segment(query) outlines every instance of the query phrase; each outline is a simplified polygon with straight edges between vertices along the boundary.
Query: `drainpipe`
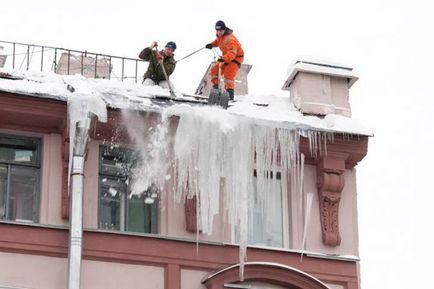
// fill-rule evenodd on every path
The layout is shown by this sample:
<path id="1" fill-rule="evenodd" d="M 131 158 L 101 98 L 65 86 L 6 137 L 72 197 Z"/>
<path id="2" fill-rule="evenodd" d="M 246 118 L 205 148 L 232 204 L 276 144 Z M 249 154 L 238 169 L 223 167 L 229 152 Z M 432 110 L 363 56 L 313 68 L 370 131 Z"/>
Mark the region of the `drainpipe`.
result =
<path id="1" fill-rule="evenodd" d="M 69 140 L 74 142 L 71 173 L 70 178 L 71 188 L 70 193 L 71 199 L 70 222 L 68 270 L 68 289 L 80 289 L 82 250 L 83 220 L 83 202 L 84 180 L 84 166 L 86 149 L 89 138 L 90 118 L 88 117 L 78 122 L 76 128 L 75 140 Z"/>

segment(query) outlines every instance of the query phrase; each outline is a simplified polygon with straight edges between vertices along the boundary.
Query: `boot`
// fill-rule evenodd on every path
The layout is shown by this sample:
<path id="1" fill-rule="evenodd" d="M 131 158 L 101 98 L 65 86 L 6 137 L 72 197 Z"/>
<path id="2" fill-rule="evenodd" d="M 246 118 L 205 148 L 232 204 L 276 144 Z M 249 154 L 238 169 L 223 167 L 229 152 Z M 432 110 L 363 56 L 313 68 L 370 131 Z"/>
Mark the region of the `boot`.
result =
<path id="1" fill-rule="evenodd" d="M 226 89 L 227 93 L 228 92 L 230 100 L 233 101 L 234 99 L 234 89 Z"/>

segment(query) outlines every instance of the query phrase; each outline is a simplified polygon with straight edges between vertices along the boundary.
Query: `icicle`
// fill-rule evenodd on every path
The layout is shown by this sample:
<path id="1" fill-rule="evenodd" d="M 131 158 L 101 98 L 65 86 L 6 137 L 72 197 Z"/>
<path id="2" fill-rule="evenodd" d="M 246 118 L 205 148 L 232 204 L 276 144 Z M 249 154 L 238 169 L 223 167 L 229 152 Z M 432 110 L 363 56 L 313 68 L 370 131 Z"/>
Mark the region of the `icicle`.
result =
<path id="1" fill-rule="evenodd" d="M 238 227 L 240 246 L 239 256 L 240 260 L 240 279 L 243 280 L 249 232 L 248 227 L 253 215 L 255 200 L 262 211 L 266 210 L 273 201 L 267 193 L 275 191 L 277 172 L 281 173 L 283 189 L 287 193 L 286 187 L 289 179 L 291 194 L 302 194 L 304 178 L 304 155 L 299 152 L 300 135 L 308 137 L 310 154 L 316 156 L 318 149 L 318 140 L 321 144 L 321 137 L 317 132 L 306 130 L 279 128 L 257 124 L 251 119 L 236 117 L 223 110 L 207 107 L 193 109 L 187 106 L 174 106 L 164 111 L 164 115 L 177 115 L 179 119 L 173 145 L 174 165 L 176 172 L 174 197 L 178 203 L 195 196 L 197 200 L 197 218 L 198 230 L 205 234 L 212 234 L 214 216 L 227 213 L 227 223 Z M 168 164 L 163 157 L 168 150 L 168 124 L 167 117 L 163 116 L 159 124 L 143 129 L 143 119 L 139 126 L 140 130 L 133 129 L 134 125 L 126 125 L 130 134 L 131 139 L 136 140 L 136 148 L 140 151 L 146 167 L 139 171 L 134 177 L 148 180 L 133 180 L 135 185 L 151 182 L 159 175 L 165 176 Z M 135 118 L 125 115 L 125 122 L 129 123 Z M 252 194 L 256 184 L 256 195 Z M 224 208 L 219 207 L 222 199 Z M 198 243 L 199 237 L 197 230 L 196 237 Z M 256 179 L 253 173 L 256 169 Z"/>
<path id="2" fill-rule="evenodd" d="M 303 258 L 303 254 L 305 247 L 307 235 L 307 231 L 310 219 L 311 213 L 312 204 L 313 200 L 313 194 L 312 192 L 308 192 L 306 196 L 305 218 L 304 222 L 304 226 L 302 243 L 300 260 L 301 262 Z"/>
<path id="3" fill-rule="evenodd" d="M 68 98 L 67 105 L 69 137 L 69 158 L 68 181 L 68 187 L 69 189 L 70 178 L 70 174 L 73 157 L 73 151 L 75 136 L 76 129 L 76 125 L 79 121 L 83 121 L 87 120 L 93 116 L 96 116 L 100 122 L 107 122 L 107 111 L 105 102 L 99 97 L 91 94 L 92 95 L 79 94 L 77 93 L 72 95 Z"/>

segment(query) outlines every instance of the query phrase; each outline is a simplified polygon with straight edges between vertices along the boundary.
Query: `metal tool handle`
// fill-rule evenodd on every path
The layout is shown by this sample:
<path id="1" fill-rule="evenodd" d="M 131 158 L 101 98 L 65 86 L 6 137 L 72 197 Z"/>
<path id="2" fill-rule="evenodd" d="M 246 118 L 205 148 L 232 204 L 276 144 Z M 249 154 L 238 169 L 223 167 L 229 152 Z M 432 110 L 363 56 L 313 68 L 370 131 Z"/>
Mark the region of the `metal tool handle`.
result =
<path id="1" fill-rule="evenodd" d="M 155 57 L 156 61 L 160 64 L 161 67 L 165 78 L 167 82 L 169 87 L 169 91 L 172 96 L 176 97 L 176 94 L 175 96 L 174 91 L 170 81 L 169 76 L 168 76 L 163 63 L 163 60 L 158 61 L 157 56 L 158 51 L 157 46 L 155 52 Z"/>
<path id="2" fill-rule="evenodd" d="M 223 89 L 222 84 L 221 78 L 222 70 L 222 62 L 218 62 L 218 87 L 220 90 Z"/>

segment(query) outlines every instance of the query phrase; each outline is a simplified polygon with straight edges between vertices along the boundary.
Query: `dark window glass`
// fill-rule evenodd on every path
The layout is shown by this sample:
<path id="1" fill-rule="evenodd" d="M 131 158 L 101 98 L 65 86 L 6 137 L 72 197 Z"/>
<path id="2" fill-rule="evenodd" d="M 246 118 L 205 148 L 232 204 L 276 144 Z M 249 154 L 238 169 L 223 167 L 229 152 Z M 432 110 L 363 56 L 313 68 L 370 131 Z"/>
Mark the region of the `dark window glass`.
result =
<path id="1" fill-rule="evenodd" d="M 39 214 L 40 171 L 40 146 L 41 141 L 39 139 L 6 135 L 0 135 L 0 219 L 27 222 L 38 222 Z"/>

